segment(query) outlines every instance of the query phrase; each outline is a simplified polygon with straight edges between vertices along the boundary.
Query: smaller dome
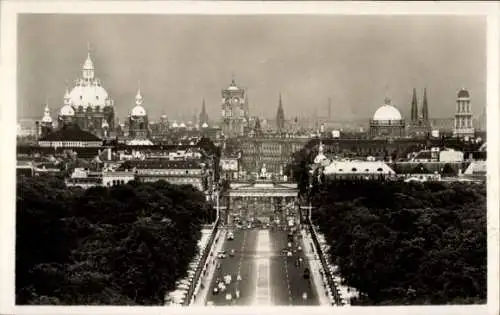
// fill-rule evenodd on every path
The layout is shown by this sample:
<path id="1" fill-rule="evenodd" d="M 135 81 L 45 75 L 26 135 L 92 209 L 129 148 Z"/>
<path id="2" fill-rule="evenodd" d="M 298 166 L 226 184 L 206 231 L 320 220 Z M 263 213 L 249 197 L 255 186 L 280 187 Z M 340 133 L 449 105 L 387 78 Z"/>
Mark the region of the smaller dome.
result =
<path id="1" fill-rule="evenodd" d="M 462 88 L 458 93 L 458 98 L 469 98 L 470 96 L 469 92 L 466 89 Z"/>
<path id="2" fill-rule="evenodd" d="M 166 119 L 167 117 L 166 113 L 165 115 L 164 113 L 161 117 L 162 119 Z"/>
<path id="3" fill-rule="evenodd" d="M 131 116 L 136 117 L 142 117 L 146 116 L 146 111 L 144 107 L 142 106 L 143 102 L 143 98 L 141 93 L 138 89 L 135 99 L 136 106 L 132 109 L 131 114 Z"/>
<path id="4" fill-rule="evenodd" d="M 228 90 L 239 90 L 239 88 L 236 84 L 234 79 L 233 79 L 230 85 L 227 89 Z"/>
<path id="5" fill-rule="evenodd" d="M 52 123 L 52 118 L 49 116 L 44 116 L 41 121 L 44 123 Z"/>
<path id="6" fill-rule="evenodd" d="M 177 122 L 174 121 L 172 125 L 173 128 L 178 128 L 179 127 L 177 123 Z"/>
<path id="7" fill-rule="evenodd" d="M 146 116 L 146 111 L 143 106 L 139 105 L 137 105 L 132 109 L 131 114 L 131 116 L 136 117 L 142 117 Z"/>
<path id="8" fill-rule="evenodd" d="M 208 125 L 205 121 L 202 125 L 202 128 L 208 128 Z"/>
<path id="9" fill-rule="evenodd" d="M 184 122 L 180 122 L 182 123 L 178 126 L 181 128 L 186 128 L 186 126 Z"/>
<path id="10" fill-rule="evenodd" d="M 64 105 L 60 110 L 59 115 L 62 116 L 74 116 L 75 114 L 75 112 L 71 105 Z"/>
<path id="11" fill-rule="evenodd" d="M 50 110 L 48 106 L 46 106 L 44 110 L 44 114 L 41 120 L 42 123 L 52 123 L 53 121 L 50 115 Z"/>

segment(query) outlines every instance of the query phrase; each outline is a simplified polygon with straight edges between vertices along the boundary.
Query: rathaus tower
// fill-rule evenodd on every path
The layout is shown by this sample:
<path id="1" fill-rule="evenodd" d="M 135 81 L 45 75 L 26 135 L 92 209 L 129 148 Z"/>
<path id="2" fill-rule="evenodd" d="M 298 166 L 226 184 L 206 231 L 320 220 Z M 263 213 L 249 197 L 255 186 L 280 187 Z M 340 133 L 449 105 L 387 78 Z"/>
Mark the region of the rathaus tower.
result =
<path id="1" fill-rule="evenodd" d="M 237 86 L 234 79 L 233 80 L 229 87 L 223 90 L 222 91 L 221 109 L 222 119 L 222 131 L 225 137 L 229 138 L 246 135 L 248 128 L 249 112 L 247 95 L 246 94 L 246 90 Z"/>

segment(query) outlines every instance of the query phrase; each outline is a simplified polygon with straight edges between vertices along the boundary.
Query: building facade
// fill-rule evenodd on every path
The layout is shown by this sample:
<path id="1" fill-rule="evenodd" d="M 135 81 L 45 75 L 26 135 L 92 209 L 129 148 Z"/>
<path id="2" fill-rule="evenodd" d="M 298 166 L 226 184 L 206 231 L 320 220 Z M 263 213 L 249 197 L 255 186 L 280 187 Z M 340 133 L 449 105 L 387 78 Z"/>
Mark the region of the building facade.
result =
<path id="1" fill-rule="evenodd" d="M 227 138 L 231 138 L 245 135 L 248 130 L 249 114 L 248 99 L 246 94 L 246 90 L 237 86 L 234 79 L 233 79 L 229 87 L 221 91 L 222 97 L 221 102 L 222 104 L 221 108 L 222 124 L 222 133 Z"/>
<path id="2" fill-rule="evenodd" d="M 456 106 L 456 110 L 454 123 L 453 136 L 460 138 L 474 137 L 475 133 L 473 122 L 471 106 L 471 100 L 469 92 L 465 89 L 461 89 L 458 93 L 457 97 Z"/>

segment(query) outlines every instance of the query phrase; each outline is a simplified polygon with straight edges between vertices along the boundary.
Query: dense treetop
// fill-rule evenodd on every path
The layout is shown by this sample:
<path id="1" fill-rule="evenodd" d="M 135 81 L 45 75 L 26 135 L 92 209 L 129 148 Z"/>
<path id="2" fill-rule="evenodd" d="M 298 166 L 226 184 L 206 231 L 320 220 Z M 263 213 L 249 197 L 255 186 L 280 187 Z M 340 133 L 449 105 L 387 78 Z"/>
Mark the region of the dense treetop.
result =
<path id="1" fill-rule="evenodd" d="M 200 234 L 201 224 L 213 221 L 214 211 L 205 201 L 204 195 L 190 185 L 178 186 L 161 181 L 147 184 L 136 182 L 108 188 L 98 187 L 86 190 L 66 188 L 63 182 L 57 179 L 25 179 L 20 180 L 17 185 L 16 272 L 16 304 L 95 305 L 99 304 L 122 305 L 162 305 L 165 293 L 173 289 L 176 280 L 186 275 L 188 263 L 195 255 Z"/>
<path id="2" fill-rule="evenodd" d="M 361 181 L 330 181 L 314 189 L 312 200 L 314 206 L 313 219 L 331 247 L 329 253 L 330 259 L 337 265 L 346 283 L 362 292 L 364 296 L 356 303 L 363 304 L 419 304 L 474 303 L 485 302 L 487 281 L 486 213 L 486 186 L 460 183 L 416 183 Z"/>

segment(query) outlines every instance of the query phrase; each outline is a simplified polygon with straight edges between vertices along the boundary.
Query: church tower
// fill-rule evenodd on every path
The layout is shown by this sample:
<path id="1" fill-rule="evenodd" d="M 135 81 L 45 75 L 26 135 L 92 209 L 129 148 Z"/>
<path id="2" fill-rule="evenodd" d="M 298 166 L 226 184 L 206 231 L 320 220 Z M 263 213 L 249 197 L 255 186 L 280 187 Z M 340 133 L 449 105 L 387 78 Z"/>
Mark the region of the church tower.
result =
<path id="1" fill-rule="evenodd" d="M 428 90 L 424 89 L 424 93 L 422 107 L 421 112 L 419 111 L 418 106 L 418 101 L 415 87 L 413 91 L 411 103 L 411 118 L 409 126 L 409 130 L 408 135 L 412 137 L 419 138 L 423 138 L 430 134 L 431 130 L 428 112 L 427 91 Z"/>
<path id="2" fill-rule="evenodd" d="M 208 119 L 209 119 L 208 115 L 206 111 L 205 99 L 203 99 L 202 102 L 202 107 L 201 112 L 199 116 L 199 120 L 198 123 L 200 127 L 206 123 L 207 125 L 208 123 Z"/>
<path id="3" fill-rule="evenodd" d="M 138 90 L 135 99 L 135 107 L 131 111 L 129 121 L 129 135 L 134 138 L 139 139 L 146 139 L 149 135 L 149 130 L 148 117 L 145 109 L 143 106 L 143 98 L 140 90 Z"/>
<path id="4" fill-rule="evenodd" d="M 284 132 L 285 126 L 285 119 L 283 107 L 282 102 L 282 97 L 280 92 L 279 97 L 279 103 L 277 111 L 276 118 L 277 132 L 280 134 Z"/>
<path id="5" fill-rule="evenodd" d="M 473 125 L 472 113 L 471 108 L 471 100 L 469 92 L 463 88 L 458 92 L 456 104 L 456 110 L 454 123 L 455 123 L 453 132 L 454 136 L 459 138 L 474 137 L 475 131 Z"/>

